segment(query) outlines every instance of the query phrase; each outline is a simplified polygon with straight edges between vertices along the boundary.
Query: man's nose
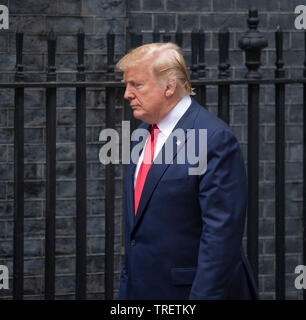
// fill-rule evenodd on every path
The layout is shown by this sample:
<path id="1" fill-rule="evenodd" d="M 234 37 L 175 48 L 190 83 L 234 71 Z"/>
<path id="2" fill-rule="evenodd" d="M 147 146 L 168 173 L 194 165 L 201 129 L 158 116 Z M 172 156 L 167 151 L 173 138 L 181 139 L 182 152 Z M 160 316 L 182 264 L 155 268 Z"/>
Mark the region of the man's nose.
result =
<path id="1" fill-rule="evenodd" d="M 129 86 L 130 85 L 127 85 L 125 91 L 124 95 L 124 99 L 128 99 L 129 100 L 133 98 L 134 96 L 134 95 Z"/>

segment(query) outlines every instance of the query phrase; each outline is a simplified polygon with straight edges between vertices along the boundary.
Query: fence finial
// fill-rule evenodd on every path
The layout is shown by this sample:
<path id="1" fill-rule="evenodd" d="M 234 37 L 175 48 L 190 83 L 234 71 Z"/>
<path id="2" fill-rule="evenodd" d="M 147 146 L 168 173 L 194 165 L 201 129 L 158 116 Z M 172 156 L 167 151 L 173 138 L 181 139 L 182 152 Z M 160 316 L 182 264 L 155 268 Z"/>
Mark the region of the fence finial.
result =
<path id="1" fill-rule="evenodd" d="M 249 10 L 249 16 L 247 21 L 250 29 L 257 29 L 258 24 L 259 22 L 258 15 L 258 11 L 256 7 L 251 7 Z"/>
<path id="2" fill-rule="evenodd" d="M 113 80 L 114 78 L 114 73 L 113 75 L 114 69 L 114 59 L 115 41 L 115 34 L 110 30 L 107 34 L 107 70 L 108 74 L 107 77 L 109 81 Z"/>
<path id="3" fill-rule="evenodd" d="M 179 24 L 176 32 L 175 39 L 176 44 L 182 48 L 183 44 L 183 34 L 181 25 Z"/>
<path id="4" fill-rule="evenodd" d="M 204 29 L 202 28 L 200 28 L 199 33 L 199 50 L 198 69 L 198 76 L 199 78 L 203 78 L 206 77 L 206 72 L 205 67 L 206 69 L 205 56 L 205 36 Z"/>
<path id="5" fill-rule="evenodd" d="M 135 31 L 135 29 L 131 32 L 130 37 L 131 49 L 133 49 L 142 45 L 143 40 L 143 36 L 138 27 Z"/>
<path id="6" fill-rule="evenodd" d="M 306 79 L 306 29 L 304 32 L 304 52 L 305 54 L 304 67 L 303 75 Z"/>
<path id="7" fill-rule="evenodd" d="M 56 47 L 56 38 L 52 28 L 48 36 L 48 67 L 47 80 L 50 81 L 56 81 L 56 72 L 55 74 L 56 69 L 55 65 Z"/>
<path id="8" fill-rule="evenodd" d="M 169 30 L 169 29 L 167 26 L 165 29 L 165 32 L 163 36 L 163 41 L 164 43 L 169 42 L 171 42 L 171 36 Z"/>
<path id="9" fill-rule="evenodd" d="M 258 12 L 256 8 L 251 8 L 249 11 L 249 16 L 247 20 L 249 29 L 243 36 L 239 41 L 239 47 L 245 51 L 246 56 L 245 61 L 246 59 L 246 67 L 248 68 L 248 72 L 246 73 L 245 78 L 252 79 L 257 79 L 261 78 L 261 74 L 258 70 L 261 64 L 260 58 L 261 54 L 261 50 L 266 47 L 268 43 L 266 39 L 261 35 L 257 28 L 259 21 L 258 16 Z"/>
<path id="10" fill-rule="evenodd" d="M 15 79 L 16 81 L 20 81 L 24 80 L 23 67 L 23 63 L 22 65 L 23 59 L 23 33 L 22 33 L 19 28 L 16 34 L 16 68 Z"/>
<path id="11" fill-rule="evenodd" d="M 156 43 L 160 42 L 160 35 L 159 30 L 157 24 L 154 28 L 153 35 L 153 42 Z"/>
<path id="12" fill-rule="evenodd" d="M 115 18 L 111 18 L 109 22 L 109 31 L 108 32 L 112 34 L 116 33 L 114 32 L 114 28 Z"/>
<path id="13" fill-rule="evenodd" d="M 275 33 L 275 37 L 276 53 L 276 60 L 275 64 L 277 68 L 275 71 L 275 76 L 276 78 L 280 78 L 285 76 L 285 71 L 283 67 L 284 66 L 283 55 L 283 33 L 279 25 L 278 25 L 277 29 Z"/>
<path id="14" fill-rule="evenodd" d="M 77 47 L 78 55 L 77 72 L 78 70 L 77 76 L 77 80 L 80 81 L 84 81 L 85 79 L 85 75 L 84 70 L 85 72 L 84 57 L 84 43 L 85 37 L 84 32 L 82 28 L 80 28 L 78 33 L 77 36 Z"/>
<path id="15" fill-rule="evenodd" d="M 219 73 L 219 78 L 227 78 L 229 75 L 229 66 L 230 66 L 228 61 L 229 57 L 229 32 L 227 28 L 223 27 L 219 30 L 218 36 L 219 46 L 219 67 L 218 65 Z"/>
<path id="16" fill-rule="evenodd" d="M 55 34 L 53 30 L 53 28 L 51 28 L 51 29 L 48 36 L 48 40 L 55 40 Z"/>
<path id="17" fill-rule="evenodd" d="M 191 34 L 191 42 L 192 56 L 190 70 L 191 68 L 191 73 L 190 78 L 193 79 L 197 79 L 198 77 L 198 62 L 199 44 L 199 33 L 196 27 L 194 27 Z"/>

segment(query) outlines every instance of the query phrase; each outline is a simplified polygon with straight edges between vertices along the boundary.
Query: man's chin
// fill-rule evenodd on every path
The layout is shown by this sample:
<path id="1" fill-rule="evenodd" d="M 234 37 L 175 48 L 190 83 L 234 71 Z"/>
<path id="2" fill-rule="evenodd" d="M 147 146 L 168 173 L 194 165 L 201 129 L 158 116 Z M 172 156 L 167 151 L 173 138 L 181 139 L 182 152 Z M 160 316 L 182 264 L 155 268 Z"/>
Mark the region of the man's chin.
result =
<path id="1" fill-rule="evenodd" d="M 133 114 L 134 118 L 139 119 L 137 120 L 145 121 L 142 113 L 141 110 L 137 109 L 133 109 Z"/>

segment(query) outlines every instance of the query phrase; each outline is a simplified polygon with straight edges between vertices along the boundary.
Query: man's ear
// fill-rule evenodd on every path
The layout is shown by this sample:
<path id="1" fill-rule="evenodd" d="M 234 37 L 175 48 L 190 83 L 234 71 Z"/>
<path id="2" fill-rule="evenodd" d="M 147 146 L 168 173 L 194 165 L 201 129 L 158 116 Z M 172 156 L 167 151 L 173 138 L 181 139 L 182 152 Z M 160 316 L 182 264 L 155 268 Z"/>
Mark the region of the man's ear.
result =
<path id="1" fill-rule="evenodd" d="M 167 82 L 165 93 L 166 97 L 171 97 L 174 93 L 176 89 L 177 83 L 176 85 L 176 80 L 174 79 L 169 79 L 168 84 Z"/>

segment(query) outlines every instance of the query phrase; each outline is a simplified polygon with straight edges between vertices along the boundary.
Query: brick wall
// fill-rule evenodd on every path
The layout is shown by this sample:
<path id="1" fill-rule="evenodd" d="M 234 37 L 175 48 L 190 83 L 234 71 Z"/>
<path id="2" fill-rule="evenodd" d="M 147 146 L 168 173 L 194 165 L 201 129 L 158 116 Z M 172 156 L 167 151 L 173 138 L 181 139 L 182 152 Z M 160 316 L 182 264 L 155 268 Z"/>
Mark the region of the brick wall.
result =
<path id="1" fill-rule="evenodd" d="M 125 3 L 121 1 L 83 1 L 71 0 L 63 1 L 45 0 L 25 1 L 0 2 L 9 6 L 10 16 L 10 30 L 0 33 L 0 63 L 1 81 L 13 79 L 15 60 L 15 37 L 14 32 L 18 26 L 24 31 L 24 70 L 29 72 L 28 80 L 44 80 L 47 62 L 47 35 L 52 27 L 57 36 L 57 51 L 56 64 L 59 80 L 75 80 L 75 75 L 70 71 L 76 69 L 76 34 L 81 27 L 86 35 L 85 48 L 86 52 L 85 59 L 88 80 L 102 80 L 106 54 L 106 35 L 111 24 L 119 39 L 124 37 L 125 19 Z M 44 90 L 38 89 L 25 90 L 25 224 L 24 228 L 25 244 L 24 280 L 25 299 L 42 299 L 44 292 L 44 274 L 45 196 L 46 186 L 45 145 L 46 141 L 45 122 L 45 99 Z M 75 91 L 71 89 L 60 89 L 57 93 L 57 158 L 56 247 L 56 298 L 65 299 L 74 298 L 75 282 L 75 225 L 76 221 L 75 184 L 76 167 L 75 162 Z M 104 274 L 105 218 L 104 167 L 99 163 L 98 155 L 101 145 L 98 141 L 99 134 L 105 123 L 104 91 L 93 89 L 87 89 L 87 175 L 88 213 L 87 224 L 87 282 L 88 299 L 104 299 Z M 11 277 L 13 273 L 12 261 L 13 251 L 13 165 L 14 158 L 13 141 L 14 102 L 13 90 L 0 90 L 0 158 L 0 264 L 8 265 Z M 118 289 L 118 274 L 120 265 L 122 196 L 121 189 L 122 169 L 119 165 L 116 169 L 115 244 L 116 293 Z M 125 41 L 118 41 L 115 49 L 117 55 L 122 55 Z M 9 292 L 1 290 L 0 295 L 4 298 L 11 297 L 12 285 L 11 280 Z M 122 110 L 118 107 L 118 125 Z"/>
<path id="2" fill-rule="evenodd" d="M 85 56 L 87 79 L 94 80 L 102 79 L 106 58 L 106 34 L 111 26 L 116 34 L 116 58 L 122 55 L 126 48 L 124 32 L 126 26 L 142 30 L 145 42 L 152 42 L 151 34 L 155 27 L 174 33 L 180 24 L 184 34 L 184 52 L 188 64 L 190 64 L 190 32 L 194 27 L 203 28 L 206 33 L 206 49 L 207 77 L 218 76 L 218 47 L 217 32 L 224 25 L 230 30 L 230 71 L 232 77 L 243 77 L 245 73 L 243 52 L 238 48 L 238 41 L 247 29 L 246 19 L 250 3 L 258 7 L 260 20 L 259 29 L 270 44 L 263 50 L 261 71 L 264 77 L 273 77 L 275 66 L 274 31 L 279 24 L 284 32 L 284 51 L 285 68 L 288 75 L 294 77 L 302 76 L 304 56 L 303 32 L 294 29 L 294 8 L 303 1 L 289 0 L 261 1 L 229 0 L 225 2 L 220 0 L 191 0 L 187 1 L 167 0 L 132 0 L 128 2 L 113 0 L 102 1 L 94 0 L 0 0 L 0 4 L 8 5 L 10 12 L 10 30 L 0 30 L 0 81 L 9 81 L 14 74 L 15 56 L 15 31 L 18 26 L 25 32 L 24 43 L 24 64 L 31 80 L 45 80 L 42 71 L 46 71 L 47 57 L 46 35 L 52 27 L 57 36 L 57 52 L 56 65 L 59 79 L 72 80 L 76 76 L 70 71 L 75 69 L 76 32 L 82 27 L 86 33 Z M 26 92 L 25 108 L 25 298 L 43 299 L 45 174 L 45 99 L 43 90 L 29 88 Z M 57 298 L 74 298 L 75 248 L 75 123 L 74 90 L 58 90 L 57 105 L 57 195 L 56 290 Z M 89 89 L 87 94 L 88 224 L 88 299 L 100 299 L 104 297 L 104 169 L 98 160 L 99 145 L 98 140 L 99 133 L 104 126 L 105 112 L 104 93 L 99 90 Z M 299 85 L 287 85 L 286 90 L 286 295 L 287 300 L 301 298 L 302 293 L 294 288 L 294 267 L 302 262 L 302 91 Z M 274 213 L 274 172 L 275 132 L 274 87 L 268 85 L 261 87 L 260 106 L 260 164 L 259 283 L 260 294 L 263 299 L 274 299 L 275 282 L 274 277 L 275 260 L 274 235 L 275 226 Z M 12 276 L 13 224 L 13 130 L 14 102 L 12 90 L 0 90 L 0 264 L 7 264 Z M 246 160 L 247 157 L 247 86 L 234 86 L 231 90 L 231 104 L 230 123 L 241 145 Z M 122 169 L 119 165 L 116 170 L 116 216 L 115 263 L 117 280 L 121 262 L 120 254 L 122 238 L 121 224 L 122 206 Z M 212 113 L 217 113 L 217 88 L 208 85 L 207 92 L 207 107 Z M 11 291 L 0 291 L 0 297 L 11 298 Z M 119 127 L 122 111 L 118 104 L 117 110 Z M 117 293 L 118 280 L 114 286 Z"/>

